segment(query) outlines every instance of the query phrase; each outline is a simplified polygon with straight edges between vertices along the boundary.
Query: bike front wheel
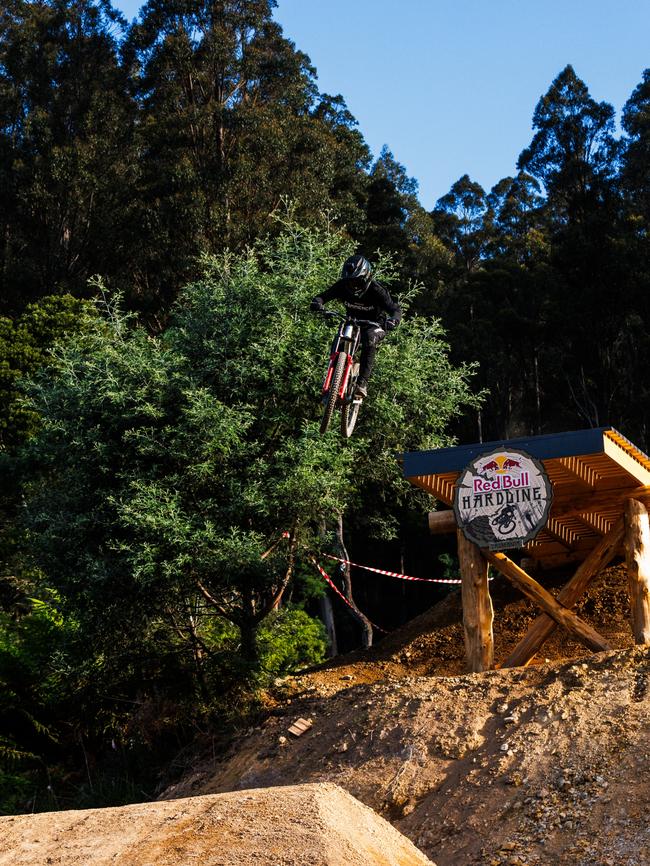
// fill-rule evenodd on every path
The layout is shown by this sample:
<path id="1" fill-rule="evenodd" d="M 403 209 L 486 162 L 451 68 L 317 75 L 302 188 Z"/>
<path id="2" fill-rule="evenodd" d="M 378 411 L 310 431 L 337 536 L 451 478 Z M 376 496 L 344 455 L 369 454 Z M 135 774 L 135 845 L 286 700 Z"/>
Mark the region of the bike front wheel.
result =
<path id="1" fill-rule="evenodd" d="M 320 427 L 320 433 L 323 434 L 327 431 L 336 405 L 338 394 L 345 369 L 347 358 L 344 352 L 340 352 L 337 357 L 331 379 Z"/>
<path id="2" fill-rule="evenodd" d="M 355 399 L 354 392 L 359 371 L 359 364 L 355 363 L 352 368 L 351 375 L 349 380 L 345 403 L 342 409 L 341 428 L 341 433 L 344 438 L 350 438 L 355 427 L 361 403 L 361 399 Z"/>

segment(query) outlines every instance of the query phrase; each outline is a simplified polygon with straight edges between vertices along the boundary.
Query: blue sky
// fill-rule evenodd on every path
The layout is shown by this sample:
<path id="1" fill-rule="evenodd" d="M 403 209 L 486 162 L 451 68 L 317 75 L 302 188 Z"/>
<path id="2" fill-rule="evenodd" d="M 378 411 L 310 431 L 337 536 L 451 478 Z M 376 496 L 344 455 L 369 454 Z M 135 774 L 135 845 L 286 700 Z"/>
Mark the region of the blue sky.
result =
<path id="1" fill-rule="evenodd" d="M 395 156 L 419 182 L 421 203 L 429 209 L 464 172 L 488 189 L 502 177 L 514 172 L 518 154 L 532 140 L 532 116 L 536 103 L 563 67 L 570 62 L 597 100 L 611 102 L 618 114 L 650 63 L 650 2 L 643 0 L 407 0 L 279 0 L 274 16 L 297 47 L 309 56 L 318 73 L 320 91 L 343 95 L 374 155 L 387 143 Z M 131 0 L 113 1 L 130 19 L 136 15 L 140 4 Z"/>

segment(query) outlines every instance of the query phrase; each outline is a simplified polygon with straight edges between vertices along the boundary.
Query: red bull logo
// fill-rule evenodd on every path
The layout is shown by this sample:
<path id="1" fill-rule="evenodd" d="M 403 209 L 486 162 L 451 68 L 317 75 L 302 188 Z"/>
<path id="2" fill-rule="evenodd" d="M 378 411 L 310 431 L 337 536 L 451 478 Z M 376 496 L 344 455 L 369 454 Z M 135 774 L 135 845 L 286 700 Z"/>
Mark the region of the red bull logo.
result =
<path id="1" fill-rule="evenodd" d="M 510 458 L 506 458 L 503 464 L 503 470 L 506 470 L 514 468 L 521 468 L 521 462 L 517 460 Z"/>
<path id="2" fill-rule="evenodd" d="M 489 460 L 482 465 L 478 465 L 480 476 L 473 479 L 473 493 L 481 493 L 526 487 L 530 486 L 530 475 L 528 471 L 524 471 L 520 460 L 507 454 L 501 454 L 491 455 Z"/>
<path id="3" fill-rule="evenodd" d="M 493 479 L 473 478 L 473 493 L 479 493 L 512 489 L 530 486 L 530 474 L 526 471 L 517 477 L 507 474 L 499 475 Z"/>
<path id="4" fill-rule="evenodd" d="M 481 467 L 481 471 L 485 473 L 492 473 L 503 474 L 515 469 L 522 469 L 522 462 L 505 454 L 500 455 L 492 456 L 490 460 Z"/>

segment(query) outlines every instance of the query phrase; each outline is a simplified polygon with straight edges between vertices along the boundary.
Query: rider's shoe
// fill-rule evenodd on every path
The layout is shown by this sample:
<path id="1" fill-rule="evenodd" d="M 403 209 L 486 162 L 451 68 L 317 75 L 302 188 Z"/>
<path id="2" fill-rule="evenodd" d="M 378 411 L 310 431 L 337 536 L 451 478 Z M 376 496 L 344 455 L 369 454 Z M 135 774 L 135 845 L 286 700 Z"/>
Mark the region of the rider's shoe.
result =
<path id="1" fill-rule="evenodd" d="M 365 379 L 359 378 L 356 383 L 355 390 L 355 396 L 361 397 L 363 398 L 367 397 L 368 392 L 367 389 L 367 382 Z"/>

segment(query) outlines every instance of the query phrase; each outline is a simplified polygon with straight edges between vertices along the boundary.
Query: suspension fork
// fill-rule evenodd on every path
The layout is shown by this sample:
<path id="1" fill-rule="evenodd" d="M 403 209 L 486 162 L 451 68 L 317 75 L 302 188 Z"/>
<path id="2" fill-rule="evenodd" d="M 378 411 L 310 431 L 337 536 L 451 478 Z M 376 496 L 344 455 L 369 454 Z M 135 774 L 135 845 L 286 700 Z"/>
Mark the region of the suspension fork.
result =
<path id="1" fill-rule="evenodd" d="M 346 364 L 340 386 L 339 391 L 339 396 L 343 397 L 346 389 L 353 361 L 352 355 L 343 350 L 339 350 L 331 354 L 327 373 L 323 385 L 322 391 L 325 395 L 329 390 L 333 373 L 338 356 L 343 352 L 346 357 Z"/>

